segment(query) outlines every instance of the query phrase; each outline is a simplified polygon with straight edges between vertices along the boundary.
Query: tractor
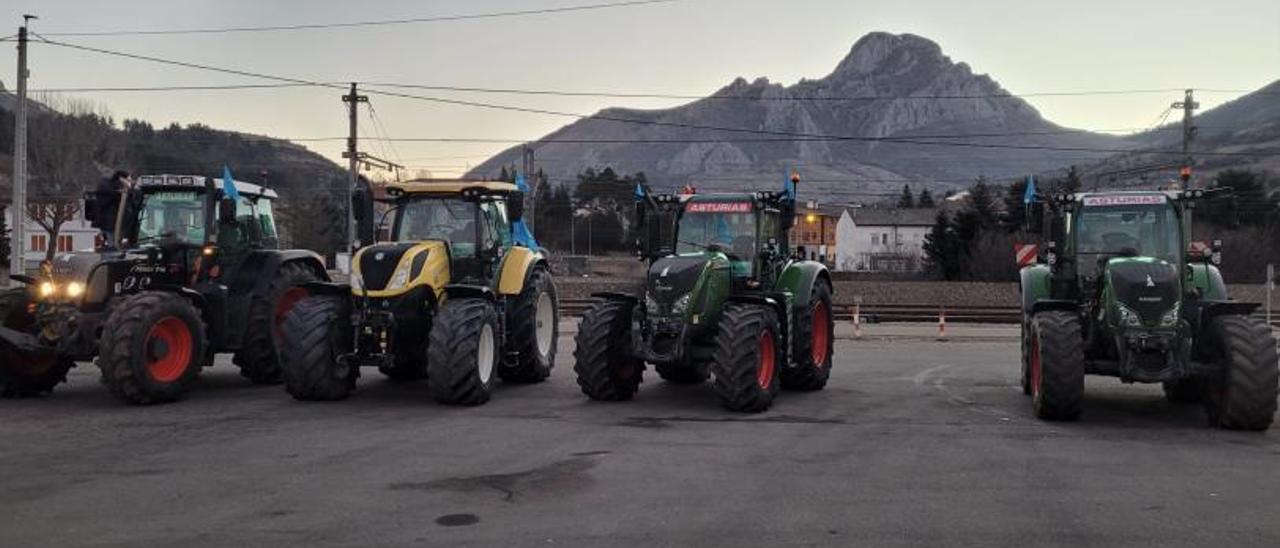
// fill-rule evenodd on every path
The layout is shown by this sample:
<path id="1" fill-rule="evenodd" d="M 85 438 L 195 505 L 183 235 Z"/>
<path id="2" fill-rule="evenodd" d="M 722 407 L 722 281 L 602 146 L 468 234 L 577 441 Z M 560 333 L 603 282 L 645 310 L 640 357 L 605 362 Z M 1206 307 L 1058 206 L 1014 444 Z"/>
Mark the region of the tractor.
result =
<path id="1" fill-rule="evenodd" d="M 1082 414 L 1085 374 L 1113 376 L 1125 383 L 1162 383 L 1167 400 L 1178 403 L 1203 403 L 1211 426 L 1242 430 L 1265 430 L 1270 426 L 1277 408 L 1277 350 L 1271 327 L 1251 316 L 1259 304 L 1230 300 L 1217 264 L 1221 262 L 1220 241 L 1210 246 L 1191 241 L 1191 217 L 1199 204 L 1231 203 L 1229 194 L 1212 189 L 1170 191 L 1064 194 L 1040 199 L 1037 205 L 1045 242 L 1037 263 L 1021 269 L 1022 319 L 1022 386 L 1031 397 L 1035 416 L 1048 420 L 1075 420 Z"/>
<path id="2" fill-rule="evenodd" d="M 583 394 L 596 401 L 630 401 L 638 390 L 646 364 L 652 364 L 664 381 L 680 384 L 699 384 L 711 377 L 722 406 L 737 412 L 759 412 L 768 409 L 780 388 L 812 391 L 824 388 L 830 373 L 833 345 L 832 287 L 830 274 L 824 264 L 791 256 L 788 237 L 796 215 L 795 197 L 799 178 L 793 175 L 781 191 L 728 194 L 653 194 L 640 185 L 636 189 L 637 255 L 648 264 L 644 284 L 636 293 L 596 293 L 598 300 L 582 318 L 576 338 L 575 371 Z"/>
<path id="3" fill-rule="evenodd" d="M 361 242 L 371 242 L 354 253 L 349 284 L 315 283 L 306 286 L 310 292 L 285 319 L 283 329 L 285 386 L 293 398 L 304 401 L 342 400 L 354 392 L 361 367 L 374 367 L 392 380 L 426 379 L 429 393 L 439 404 L 476 405 L 488 402 L 497 378 L 509 383 L 532 384 L 547 379 L 554 364 L 558 333 L 558 301 L 545 250 L 540 249 L 523 222 L 523 179 L 517 183 L 461 180 L 417 180 L 385 186 L 386 198 L 374 199 L 368 188 L 357 189 L 352 199 Z M 390 215 L 394 215 L 386 242 L 372 243 Z M 376 200 L 387 206 L 378 224 L 373 221 Z"/>
<path id="4" fill-rule="evenodd" d="M 184 175 L 142 175 L 136 185 L 122 193 L 115 221 L 117 240 L 100 249 L 60 254 L 36 276 L 14 275 L 25 286 L 0 293 L 0 343 L 6 352 L 0 358 L 0 386 L 7 395 L 28 396 L 49 393 L 78 361 L 97 360 L 103 380 L 113 394 L 128 404 L 153 404 L 178 400 L 202 367 L 211 365 L 215 353 L 232 352 L 242 375 L 257 384 L 280 383 L 281 377 L 276 342 L 282 315 L 303 296 L 299 284 L 329 278 L 319 256 L 307 250 L 279 250 L 272 205 L 277 193 L 265 187 L 226 179 L 219 188 L 215 178 Z M 92 220 L 99 195 L 87 193 L 84 212 Z"/>

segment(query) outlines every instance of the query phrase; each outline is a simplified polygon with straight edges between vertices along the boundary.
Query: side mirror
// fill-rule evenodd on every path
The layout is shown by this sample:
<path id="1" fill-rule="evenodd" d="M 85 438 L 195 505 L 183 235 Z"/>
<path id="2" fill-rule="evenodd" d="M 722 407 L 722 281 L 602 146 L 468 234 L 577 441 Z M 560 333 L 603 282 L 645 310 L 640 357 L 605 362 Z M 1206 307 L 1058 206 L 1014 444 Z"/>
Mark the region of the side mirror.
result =
<path id="1" fill-rule="evenodd" d="M 509 220 L 513 222 L 522 219 L 524 211 L 524 202 L 525 194 L 522 192 L 515 192 L 507 199 L 507 208 Z"/>
<path id="2" fill-rule="evenodd" d="M 375 230 L 372 189 L 362 178 L 353 190 L 351 196 L 352 213 L 356 226 L 356 237 L 358 246 L 368 245 L 374 242 L 376 234 Z"/>
<path id="3" fill-rule="evenodd" d="M 234 200 L 230 198 L 222 198 L 218 204 L 218 218 L 220 223 L 225 224 L 235 224 L 236 220 L 236 204 Z"/>
<path id="4" fill-rule="evenodd" d="M 1222 252 L 1223 242 L 1219 238 L 1212 241 L 1211 252 L 1209 259 L 1210 262 L 1215 265 L 1221 265 L 1222 261 Z"/>

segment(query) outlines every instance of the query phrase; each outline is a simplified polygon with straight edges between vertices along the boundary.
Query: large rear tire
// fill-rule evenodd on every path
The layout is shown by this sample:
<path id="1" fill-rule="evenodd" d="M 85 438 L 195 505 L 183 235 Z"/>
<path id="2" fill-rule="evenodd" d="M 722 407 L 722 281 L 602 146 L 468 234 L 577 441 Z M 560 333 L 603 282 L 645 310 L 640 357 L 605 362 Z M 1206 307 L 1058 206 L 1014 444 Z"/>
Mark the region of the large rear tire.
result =
<path id="1" fill-rule="evenodd" d="M 358 367 L 340 362 L 338 358 L 352 350 L 352 331 L 349 299 L 335 295 L 317 295 L 303 299 L 285 316 L 282 332 L 282 370 L 286 391 L 298 401 L 336 401 L 346 399 L 354 392 L 359 374 Z"/>
<path id="2" fill-rule="evenodd" d="M 574 368 L 581 391 L 592 400 L 603 401 L 625 401 L 633 398 L 642 382 L 645 364 L 630 354 L 630 331 L 633 305 L 625 300 L 606 300 L 596 304 L 584 314 L 575 337 Z"/>
<path id="3" fill-rule="evenodd" d="M 548 378 L 553 367 L 557 351 L 559 314 L 557 290 L 550 275 L 544 267 L 535 267 L 523 291 L 507 312 L 507 323 L 510 328 L 508 348 L 516 354 L 516 363 L 498 369 L 499 376 L 505 382 L 529 384 L 541 382 Z"/>
<path id="4" fill-rule="evenodd" d="M 780 386 L 778 371 L 783 360 L 777 315 L 771 308 L 757 305 L 728 304 L 720 320 L 713 360 L 714 387 L 723 406 L 732 411 L 741 412 L 759 412 L 769 409 Z"/>
<path id="5" fill-rule="evenodd" d="M 175 401 L 185 393 L 189 382 L 197 375 L 206 354 L 205 328 L 198 310 L 185 298 L 175 293 L 160 291 L 148 291 L 126 297 L 116 306 L 107 320 L 99 345 L 98 365 L 112 394 L 126 403 L 144 405 Z"/>
<path id="6" fill-rule="evenodd" d="M 1021 324 L 1020 336 L 1021 354 L 1021 386 L 1024 395 L 1028 396 L 1032 395 L 1031 373 L 1030 369 L 1031 359 L 1031 329 L 1029 325 L 1030 319 L 1024 314 Z"/>
<path id="7" fill-rule="evenodd" d="M 825 281 L 819 280 L 814 283 L 810 298 L 809 305 L 794 315 L 793 329 L 794 333 L 794 365 L 790 367 L 782 367 L 780 372 L 781 386 L 786 389 L 808 391 L 822 390 L 827 384 L 831 370 L 834 341 L 834 320 L 831 289 Z"/>
<path id="8" fill-rule="evenodd" d="M 1038 313 L 1033 317 L 1030 344 L 1030 370 L 1033 410 L 1038 418 L 1057 421 L 1069 421 L 1078 419 L 1082 411 L 1084 390 L 1084 363 L 1082 329 L 1079 317 L 1071 311 L 1046 311 Z"/>
<path id="9" fill-rule="evenodd" d="M 497 314 L 492 303 L 485 299 L 473 298 L 448 299 L 440 308 L 430 333 L 428 348 L 428 385 L 433 398 L 439 403 L 455 405 L 478 405 L 489 401 L 500 356 L 501 345 Z"/>
<path id="10" fill-rule="evenodd" d="M 1277 408 L 1277 394 L 1280 372 L 1277 368 L 1276 341 L 1269 326 L 1264 322 L 1244 316 L 1219 316 L 1210 326 L 1216 344 L 1218 364 L 1222 367 L 1222 374 L 1210 378 L 1204 407 L 1211 426 L 1234 430 L 1264 431 L 1272 425 Z"/>
<path id="11" fill-rule="evenodd" d="M 299 286 L 309 282 L 319 281 L 319 276 L 310 268 L 299 261 L 282 264 L 276 271 L 266 294 L 261 298 L 255 298 L 250 306 L 247 326 L 241 349 L 235 354 L 233 362 L 240 368 L 240 374 L 255 384 L 276 384 L 282 381 L 279 352 L 282 329 L 285 317 L 294 306 L 308 295 L 307 290 Z M 232 322 L 240 319 L 231 317 Z"/>
<path id="12" fill-rule="evenodd" d="M 67 372 L 75 365 L 74 361 L 51 352 L 41 355 L 32 355 L 12 349 L 0 354 L 0 395 L 7 397 L 30 397 L 48 394 L 59 384 L 65 381 Z M 0 320 L 6 328 L 37 336 L 39 331 L 35 315 L 28 309 L 33 300 L 27 288 L 16 288 L 0 292 Z"/>

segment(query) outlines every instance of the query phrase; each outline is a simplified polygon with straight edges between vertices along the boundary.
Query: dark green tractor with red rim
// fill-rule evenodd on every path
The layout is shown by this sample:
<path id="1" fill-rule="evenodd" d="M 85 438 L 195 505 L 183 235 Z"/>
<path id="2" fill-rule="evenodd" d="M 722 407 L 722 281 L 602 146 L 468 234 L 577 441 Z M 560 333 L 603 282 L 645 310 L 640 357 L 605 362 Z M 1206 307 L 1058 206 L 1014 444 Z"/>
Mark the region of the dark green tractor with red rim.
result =
<path id="1" fill-rule="evenodd" d="M 298 286 L 329 278 L 318 255 L 305 250 L 279 250 L 272 206 L 276 192 L 244 181 L 218 187 L 217 179 L 198 176 L 157 175 L 140 177 L 137 186 L 122 192 L 115 225 L 118 241 L 105 249 L 61 254 L 37 276 L 12 276 L 26 286 L 0 293 L 0 391 L 9 396 L 36 396 L 51 392 L 77 361 L 97 360 L 104 383 L 121 400 L 138 405 L 178 400 L 202 367 L 211 365 L 215 353 L 232 352 L 242 375 L 258 385 L 281 382 L 277 342 L 282 316 L 307 293 Z M 86 194 L 85 212 L 91 217 L 101 196 Z"/>
<path id="2" fill-rule="evenodd" d="M 1114 376 L 1126 383 L 1161 383 L 1170 403 L 1202 403 L 1211 425 L 1228 429 L 1265 431 L 1272 424 L 1277 408 L 1278 363 L 1276 341 L 1268 324 L 1251 316 L 1260 304 L 1231 300 L 1219 269 L 1220 253 L 1216 245 L 1206 254 L 1191 244 L 1191 216 L 1197 205 L 1231 198 L 1223 192 L 1191 190 L 1174 192 L 1115 192 L 1062 195 L 1041 201 L 1043 222 L 1040 230 L 1047 235 L 1040 263 L 1021 269 L 1023 308 L 1022 383 L 1038 417 L 1049 420 L 1073 420 L 1082 415 L 1086 374 Z"/>
<path id="3" fill-rule="evenodd" d="M 822 263 L 792 257 L 787 239 L 795 218 L 795 188 L 800 179 L 793 177 L 782 191 L 733 194 L 652 194 L 638 185 L 636 219 L 638 253 L 648 265 L 645 283 L 635 294 L 605 293 L 582 318 L 576 338 L 575 369 L 580 389 L 592 400 L 613 401 L 631 400 L 637 392 L 648 363 L 667 382 L 692 385 L 711 379 L 722 405 L 736 412 L 760 412 L 769 408 L 780 388 L 808 391 L 824 389 L 831 371 L 833 342 L 832 287 L 830 274 Z"/>

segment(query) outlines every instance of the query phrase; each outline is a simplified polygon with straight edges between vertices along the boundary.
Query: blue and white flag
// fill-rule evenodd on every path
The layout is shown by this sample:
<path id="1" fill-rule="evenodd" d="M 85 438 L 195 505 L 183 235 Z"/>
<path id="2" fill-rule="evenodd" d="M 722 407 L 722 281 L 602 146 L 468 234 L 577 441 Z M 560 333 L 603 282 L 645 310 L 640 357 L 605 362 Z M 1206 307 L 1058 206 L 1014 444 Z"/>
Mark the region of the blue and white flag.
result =
<path id="1" fill-rule="evenodd" d="M 1028 175 L 1026 181 L 1026 186 L 1024 194 L 1024 204 L 1029 205 L 1035 201 L 1036 193 L 1036 189 L 1034 177 L 1032 175 Z"/>
<path id="2" fill-rule="evenodd" d="M 786 198 L 792 200 L 796 200 L 796 188 L 794 183 L 790 177 L 787 177 L 784 184 L 784 193 Z"/>
<path id="3" fill-rule="evenodd" d="M 512 235 L 514 240 L 517 244 L 530 249 L 538 249 L 538 245 L 533 235 L 522 218 L 512 222 Z M 529 191 L 524 175 L 520 173 L 516 173 L 515 182 L 518 190 L 527 195 Z"/>
<path id="4" fill-rule="evenodd" d="M 228 166 L 224 165 L 223 180 L 223 188 L 225 196 L 235 201 L 238 201 L 240 196 L 234 182 L 231 171 Z"/>

